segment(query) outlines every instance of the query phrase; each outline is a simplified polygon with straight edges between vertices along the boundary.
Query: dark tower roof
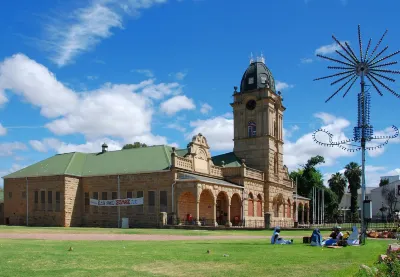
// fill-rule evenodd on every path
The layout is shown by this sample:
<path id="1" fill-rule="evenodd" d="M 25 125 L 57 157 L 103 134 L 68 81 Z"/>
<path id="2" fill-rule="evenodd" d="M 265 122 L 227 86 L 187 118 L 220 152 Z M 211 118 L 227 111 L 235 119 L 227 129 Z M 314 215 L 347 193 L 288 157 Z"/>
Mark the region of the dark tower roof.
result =
<path id="1" fill-rule="evenodd" d="M 271 72 L 266 66 L 263 61 L 254 61 L 256 62 L 251 62 L 249 66 L 243 75 L 240 88 L 240 92 L 245 92 L 254 90 L 262 88 L 268 87 L 274 92 L 276 92 L 275 87 L 275 82 Z"/>

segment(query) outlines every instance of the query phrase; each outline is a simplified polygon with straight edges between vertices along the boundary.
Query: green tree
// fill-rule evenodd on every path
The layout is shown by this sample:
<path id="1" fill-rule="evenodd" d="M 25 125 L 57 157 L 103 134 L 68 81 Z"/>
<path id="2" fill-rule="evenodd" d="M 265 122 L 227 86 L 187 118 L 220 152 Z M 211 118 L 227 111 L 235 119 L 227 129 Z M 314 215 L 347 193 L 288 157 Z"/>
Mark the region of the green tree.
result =
<path id="1" fill-rule="evenodd" d="M 136 142 L 133 143 L 135 144 L 127 144 L 123 146 L 122 150 L 130 149 L 135 148 L 139 148 L 146 147 L 148 146 L 144 143 Z"/>
<path id="2" fill-rule="evenodd" d="M 334 191 L 328 188 L 324 188 L 324 198 L 325 206 L 324 204 L 325 214 L 325 221 L 334 222 L 337 220 L 339 212 L 338 211 L 339 204 L 338 197 Z"/>
<path id="3" fill-rule="evenodd" d="M 390 186 L 384 186 L 382 189 L 381 193 L 383 197 L 388 205 L 388 207 L 387 205 L 389 215 L 388 213 L 389 218 L 393 218 L 393 217 L 398 200 L 398 197 L 397 199 L 395 188 L 390 188 Z"/>
<path id="4" fill-rule="evenodd" d="M 345 170 L 344 174 L 349 184 L 349 188 L 351 196 L 351 204 L 350 208 L 352 215 L 353 221 L 354 221 L 358 220 L 359 216 L 358 215 L 358 191 L 361 187 L 361 170 L 360 166 L 356 163 L 355 162 L 351 162 L 345 166 Z"/>
<path id="5" fill-rule="evenodd" d="M 385 185 L 389 184 L 389 179 L 385 178 L 383 179 L 381 179 L 379 183 L 379 187 L 385 186 Z"/>
<path id="6" fill-rule="evenodd" d="M 337 196 L 337 200 L 339 204 L 340 203 L 343 197 L 347 183 L 346 178 L 339 172 L 336 173 L 331 175 L 331 177 L 328 181 L 329 187 Z"/>

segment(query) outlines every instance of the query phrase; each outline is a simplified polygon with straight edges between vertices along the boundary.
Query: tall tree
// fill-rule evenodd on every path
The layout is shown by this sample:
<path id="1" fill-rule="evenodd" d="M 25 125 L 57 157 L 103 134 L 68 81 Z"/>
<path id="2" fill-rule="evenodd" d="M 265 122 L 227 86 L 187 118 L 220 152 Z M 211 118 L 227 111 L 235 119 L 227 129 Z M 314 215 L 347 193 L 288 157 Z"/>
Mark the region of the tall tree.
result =
<path id="1" fill-rule="evenodd" d="M 123 146 L 122 150 L 136 148 L 148 147 L 147 146 L 145 143 L 136 142 L 133 143 L 135 144 L 127 144 Z"/>
<path id="2" fill-rule="evenodd" d="M 336 173 L 331 175 L 331 177 L 328 181 L 329 186 L 332 191 L 337 195 L 337 199 L 338 203 L 340 203 L 342 199 L 345 192 L 346 187 L 347 183 L 346 178 L 339 172 Z"/>
<path id="3" fill-rule="evenodd" d="M 345 170 L 344 174 L 349 184 L 349 188 L 351 196 L 351 204 L 350 209 L 352 214 L 353 220 L 354 221 L 358 220 L 359 216 L 358 215 L 358 191 L 361 187 L 361 170 L 360 166 L 356 163 L 355 162 L 351 162 L 345 166 Z"/>
<path id="4" fill-rule="evenodd" d="M 389 179 L 385 178 L 384 178 L 382 179 L 381 179 L 379 183 L 379 187 L 382 187 L 388 184 L 389 184 Z"/>

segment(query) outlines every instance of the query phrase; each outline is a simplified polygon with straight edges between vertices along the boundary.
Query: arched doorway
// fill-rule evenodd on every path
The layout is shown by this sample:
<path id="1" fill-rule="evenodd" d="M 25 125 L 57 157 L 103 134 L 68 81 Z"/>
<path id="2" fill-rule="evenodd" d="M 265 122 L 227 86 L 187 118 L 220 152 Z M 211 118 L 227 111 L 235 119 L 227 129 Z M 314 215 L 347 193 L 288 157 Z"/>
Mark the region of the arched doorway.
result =
<path id="1" fill-rule="evenodd" d="M 215 204 L 214 197 L 211 191 L 207 189 L 203 190 L 200 196 L 199 211 L 199 220 L 203 226 L 206 225 L 212 225 L 212 224 L 215 220 L 214 209 Z"/>
<path id="2" fill-rule="evenodd" d="M 220 225 L 225 225 L 228 219 L 229 200 L 228 195 L 224 192 L 220 192 L 217 197 L 216 206 L 216 211 L 217 223 Z"/>
<path id="3" fill-rule="evenodd" d="M 304 208 L 304 207 L 302 203 L 299 203 L 298 208 L 298 220 L 302 225 L 304 222 L 303 214 Z"/>
<path id="4" fill-rule="evenodd" d="M 242 219 L 241 218 L 241 208 L 242 208 L 240 195 L 236 193 L 232 195 L 231 201 L 230 214 L 231 218 L 231 222 L 233 226 L 239 226 Z"/>
<path id="5" fill-rule="evenodd" d="M 290 218 L 291 218 L 291 202 L 289 198 L 287 201 L 288 208 L 287 211 L 287 217 Z"/>
<path id="6" fill-rule="evenodd" d="M 254 198 L 252 193 L 250 192 L 248 196 L 248 215 L 249 217 L 253 217 L 254 215 Z"/>
<path id="7" fill-rule="evenodd" d="M 257 210 L 256 208 L 257 213 L 256 216 L 258 217 L 262 217 L 262 196 L 259 194 L 258 193 L 257 200 Z"/>
<path id="8" fill-rule="evenodd" d="M 295 201 L 293 204 L 293 218 L 294 222 L 298 222 L 296 215 L 297 215 L 297 204 Z"/>
<path id="9" fill-rule="evenodd" d="M 180 221 L 185 223 L 186 224 L 195 224 L 193 223 L 196 219 L 196 199 L 194 195 L 190 192 L 182 192 L 178 200 L 178 217 Z"/>

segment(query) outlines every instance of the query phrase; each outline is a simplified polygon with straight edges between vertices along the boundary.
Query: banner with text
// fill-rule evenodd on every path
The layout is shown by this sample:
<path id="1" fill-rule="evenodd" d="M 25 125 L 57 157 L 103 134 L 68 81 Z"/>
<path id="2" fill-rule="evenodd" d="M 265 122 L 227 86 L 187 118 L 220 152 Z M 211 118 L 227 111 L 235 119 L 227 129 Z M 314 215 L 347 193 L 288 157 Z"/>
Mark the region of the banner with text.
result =
<path id="1" fill-rule="evenodd" d="M 139 205 L 143 205 L 143 197 L 139 198 L 134 198 L 122 199 L 108 200 L 104 200 L 90 199 L 90 205 L 97 206 L 126 206 Z"/>

